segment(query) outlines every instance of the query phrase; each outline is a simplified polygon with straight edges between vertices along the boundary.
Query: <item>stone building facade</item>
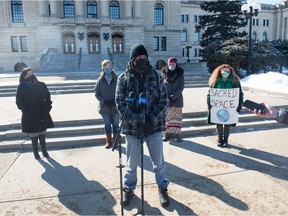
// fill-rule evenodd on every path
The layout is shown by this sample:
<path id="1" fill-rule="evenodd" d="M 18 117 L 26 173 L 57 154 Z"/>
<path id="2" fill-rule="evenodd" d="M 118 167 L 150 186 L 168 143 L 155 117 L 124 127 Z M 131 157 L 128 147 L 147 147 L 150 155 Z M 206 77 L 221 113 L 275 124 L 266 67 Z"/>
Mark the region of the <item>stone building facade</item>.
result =
<path id="1" fill-rule="evenodd" d="M 189 60 L 196 62 L 202 58 L 199 56 L 201 32 L 195 32 L 195 26 L 199 20 L 199 16 L 205 13 L 200 8 L 201 1 L 185 0 L 181 1 L 169 0 L 151 0 L 147 1 L 137 0 L 37 0 L 30 1 L 26 0 L 1 0 L 0 5 L 0 39 L 1 43 L 0 56 L 0 71 L 13 71 L 22 63 L 33 67 L 38 70 L 42 69 L 50 54 L 54 52 L 61 56 L 69 55 L 70 56 L 82 54 L 88 56 L 94 56 L 95 58 L 106 57 L 110 54 L 129 57 L 129 50 L 134 43 L 141 43 L 145 45 L 148 51 L 151 60 L 154 64 L 159 60 L 165 60 L 173 55 L 183 62 Z M 267 40 L 282 39 L 288 39 L 287 21 L 288 17 L 287 0 L 278 5 L 265 5 L 253 27 L 255 37 L 260 40 L 265 31 Z M 191 54 L 187 57 L 187 50 Z"/>

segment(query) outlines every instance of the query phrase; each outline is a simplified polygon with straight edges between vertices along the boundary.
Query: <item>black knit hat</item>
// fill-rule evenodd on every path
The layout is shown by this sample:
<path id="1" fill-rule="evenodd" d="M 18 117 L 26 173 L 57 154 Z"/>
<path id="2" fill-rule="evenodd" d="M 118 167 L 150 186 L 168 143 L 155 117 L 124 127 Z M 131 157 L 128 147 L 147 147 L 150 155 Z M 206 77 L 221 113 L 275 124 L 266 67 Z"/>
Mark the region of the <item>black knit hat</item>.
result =
<path id="1" fill-rule="evenodd" d="M 132 63 L 135 59 L 136 58 L 141 55 L 146 55 L 148 59 L 148 54 L 146 49 L 143 45 L 139 44 L 134 44 L 131 49 L 130 52 L 130 58 Z"/>

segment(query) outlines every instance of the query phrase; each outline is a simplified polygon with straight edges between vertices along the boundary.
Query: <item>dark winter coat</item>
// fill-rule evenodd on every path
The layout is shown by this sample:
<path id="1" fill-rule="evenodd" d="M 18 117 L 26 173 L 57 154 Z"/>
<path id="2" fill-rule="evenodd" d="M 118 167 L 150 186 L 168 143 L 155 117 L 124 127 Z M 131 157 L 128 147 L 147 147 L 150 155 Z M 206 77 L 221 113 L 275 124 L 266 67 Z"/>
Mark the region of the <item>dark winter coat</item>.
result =
<path id="1" fill-rule="evenodd" d="M 49 128 L 55 127 L 51 117 L 49 113 L 52 108 L 52 104 L 49 91 L 45 83 L 36 81 L 38 82 L 35 84 L 31 84 L 27 81 L 23 81 L 18 85 L 16 97 L 16 102 L 17 106 L 22 112 L 22 117 L 21 121 L 22 127 L 22 132 L 27 133 L 41 132 Z"/>
<path id="2" fill-rule="evenodd" d="M 232 80 L 229 76 L 225 82 L 220 76 L 219 79 L 218 77 L 214 86 L 210 86 L 210 88 L 217 88 L 224 89 L 235 88 L 239 88 L 239 104 L 237 108 L 237 112 L 240 112 L 241 108 L 242 110 L 243 99 L 244 95 L 241 86 L 240 81 L 236 83 L 234 83 L 233 85 Z M 208 114 L 207 123 L 210 124 L 215 124 L 211 122 L 210 116 L 211 118 L 210 111 L 211 111 L 210 104 L 210 92 L 209 90 L 207 96 Z M 229 125 L 234 127 L 237 125 L 235 124 L 234 124 Z"/>
<path id="3" fill-rule="evenodd" d="M 95 87 L 95 96 L 99 102 L 99 105 L 98 109 L 100 114 L 107 114 L 111 115 L 118 114 L 118 111 L 116 107 L 115 100 L 115 95 L 117 82 L 118 76 L 114 73 L 112 73 L 112 77 L 113 77 L 109 85 L 107 79 L 106 81 L 105 76 L 101 76 L 97 79 Z"/>
<path id="4" fill-rule="evenodd" d="M 163 131 L 165 126 L 165 122 L 164 115 L 166 111 L 168 99 L 167 98 L 167 92 L 164 84 L 163 77 L 150 66 L 145 73 L 147 74 L 143 75 L 144 79 L 143 93 L 147 99 L 147 103 L 144 107 L 146 120 L 145 119 L 145 124 L 150 129 L 150 134 Z M 139 107 L 137 104 L 138 97 L 142 90 L 141 89 L 140 83 L 135 74 L 137 73 L 132 67 L 130 62 L 126 71 L 121 74 L 118 79 L 116 94 L 116 99 L 117 107 L 121 116 L 123 116 L 128 105 L 125 100 L 126 100 L 130 92 L 136 92 L 137 98 L 134 103 L 130 107 L 128 114 L 127 112 L 126 120 L 123 125 L 122 131 L 124 134 L 128 134 L 136 136 L 139 136 L 140 131 L 136 120 L 140 112 Z M 147 121 L 148 118 L 151 121 Z"/>
<path id="5" fill-rule="evenodd" d="M 184 89 L 184 83 L 185 85 L 184 76 L 184 70 L 180 67 L 179 68 L 178 65 L 174 71 L 170 71 L 168 67 L 168 66 L 163 67 L 162 70 L 162 74 L 168 95 L 169 101 L 168 106 L 170 107 L 174 107 L 183 108 L 184 103 L 183 102 L 183 95 L 182 93 Z"/>

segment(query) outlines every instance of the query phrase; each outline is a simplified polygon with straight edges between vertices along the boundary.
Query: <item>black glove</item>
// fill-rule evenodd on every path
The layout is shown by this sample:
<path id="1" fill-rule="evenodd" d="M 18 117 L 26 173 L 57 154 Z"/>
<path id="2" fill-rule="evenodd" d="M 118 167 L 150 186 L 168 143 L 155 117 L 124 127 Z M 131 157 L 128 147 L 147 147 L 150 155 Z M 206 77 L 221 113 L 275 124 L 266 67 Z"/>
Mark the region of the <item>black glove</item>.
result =
<path id="1" fill-rule="evenodd" d="M 144 134 L 146 137 L 150 135 L 154 132 L 154 123 L 151 117 L 147 116 L 146 115 L 145 122 L 145 123 L 143 127 Z"/>
<path id="2" fill-rule="evenodd" d="M 208 106 L 209 111 L 212 107 L 209 103 Z"/>
<path id="3" fill-rule="evenodd" d="M 238 106 L 236 111 L 239 113 L 241 111 L 242 107 L 242 105 L 240 105 Z"/>

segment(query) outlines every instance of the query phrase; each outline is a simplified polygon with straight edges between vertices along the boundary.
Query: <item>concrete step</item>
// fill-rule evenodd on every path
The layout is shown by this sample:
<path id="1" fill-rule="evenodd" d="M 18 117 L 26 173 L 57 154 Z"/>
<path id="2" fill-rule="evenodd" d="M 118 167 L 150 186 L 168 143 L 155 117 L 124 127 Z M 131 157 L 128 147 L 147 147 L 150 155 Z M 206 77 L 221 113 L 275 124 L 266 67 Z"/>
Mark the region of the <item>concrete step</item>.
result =
<path id="1" fill-rule="evenodd" d="M 74 148 L 88 147 L 99 145 L 104 145 L 105 138 L 105 134 L 81 134 L 65 136 L 51 136 L 50 137 L 48 133 L 46 140 L 47 144 L 47 148 L 51 150 L 55 149 Z M 282 126 L 274 120 L 265 120 L 267 121 L 249 122 L 239 122 L 236 127 L 231 129 L 231 134 L 235 133 L 244 132 L 251 132 L 259 130 L 276 129 Z M 32 145 L 30 140 L 27 136 L 26 138 L 14 140 L 5 140 L 0 143 L 0 152 L 12 152 L 17 151 L 32 150 Z M 194 126 L 182 127 L 182 134 L 183 138 L 187 137 L 204 136 L 216 134 L 216 130 L 215 125 L 192 125 Z M 122 143 L 124 143 L 124 136 L 121 137 Z"/>

